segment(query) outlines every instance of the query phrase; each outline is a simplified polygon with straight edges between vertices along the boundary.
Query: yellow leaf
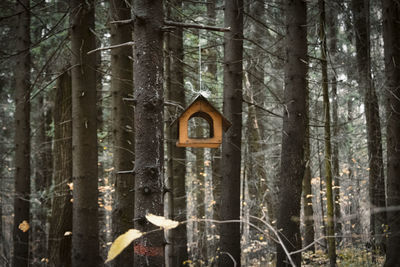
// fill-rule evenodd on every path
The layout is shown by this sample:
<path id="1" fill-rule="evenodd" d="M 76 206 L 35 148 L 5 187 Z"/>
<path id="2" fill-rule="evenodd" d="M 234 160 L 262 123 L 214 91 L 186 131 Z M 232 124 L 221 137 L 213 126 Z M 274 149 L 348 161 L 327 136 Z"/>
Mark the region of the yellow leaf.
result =
<path id="1" fill-rule="evenodd" d="M 71 182 L 72 183 L 67 183 L 68 186 L 71 191 L 73 190 L 73 183 Z"/>
<path id="2" fill-rule="evenodd" d="M 163 228 L 167 230 L 170 229 L 176 228 L 179 224 L 179 222 L 164 218 L 164 217 L 151 214 L 147 214 L 149 215 L 146 215 L 146 219 L 150 222 L 155 225 Z"/>
<path id="3" fill-rule="evenodd" d="M 130 229 L 125 233 L 119 236 L 112 244 L 108 253 L 107 260 L 104 262 L 106 263 L 112 260 L 117 256 L 134 240 L 140 238 L 143 234 L 143 233 L 135 229 Z"/>
<path id="4" fill-rule="evenodd" d="M 25 220 L 24 221 L 20 223 L 18 228 L 22 231 L 25 232 L 27 232 L 28 231 L 30 227 L 29 223 Z"/>

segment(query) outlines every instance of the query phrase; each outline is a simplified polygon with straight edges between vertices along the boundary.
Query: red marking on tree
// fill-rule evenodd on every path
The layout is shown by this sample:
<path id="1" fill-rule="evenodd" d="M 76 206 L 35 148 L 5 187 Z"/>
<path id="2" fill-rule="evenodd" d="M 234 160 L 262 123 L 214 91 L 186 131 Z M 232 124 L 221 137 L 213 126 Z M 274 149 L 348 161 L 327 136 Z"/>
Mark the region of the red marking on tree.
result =
<path id="1" fill-rule="evenodd" d="M 148 256 L 162 256 L 164 255 L 164 251 L 163 247 L 150 247 L 144 246 L 140 244 L 138 244 L 134 246 L 134 252 L 139 255 Z"/>

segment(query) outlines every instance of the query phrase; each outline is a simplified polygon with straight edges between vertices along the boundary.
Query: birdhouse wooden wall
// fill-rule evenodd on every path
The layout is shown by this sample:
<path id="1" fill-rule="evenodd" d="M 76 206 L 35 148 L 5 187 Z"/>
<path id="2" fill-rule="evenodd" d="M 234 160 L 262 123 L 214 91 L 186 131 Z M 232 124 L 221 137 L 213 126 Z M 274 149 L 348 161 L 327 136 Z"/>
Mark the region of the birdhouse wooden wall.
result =
<path id="1" fill-rule="evenodd" d="M 227 130 L 230 126 L 230 123 L 223 117 L 221 113 L 210 104 L 203 96 L 198 96 L 195 100 L 181 115 L 178 119 L 178 132 L 179 136 L 176 145 L 180 147 L 199 147 L 218 148 L 222 142 L 223 130 Z M 204 119 L 208 122 L 210 129 L 210 138 L 189 138 L 189 120 L 194 118 L 199 117 Z"/>

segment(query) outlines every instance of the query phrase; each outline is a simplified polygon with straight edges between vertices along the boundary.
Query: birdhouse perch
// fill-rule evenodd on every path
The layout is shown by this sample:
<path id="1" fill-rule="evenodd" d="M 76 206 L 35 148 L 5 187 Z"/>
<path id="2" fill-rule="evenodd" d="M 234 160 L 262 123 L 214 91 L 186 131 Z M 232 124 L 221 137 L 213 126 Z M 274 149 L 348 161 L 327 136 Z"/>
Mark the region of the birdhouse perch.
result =
<path id="1" fill-rule="evenodd" d="M 222 142 L 223 131 L 227 131 L 231 125 L 231 123 L 214 107 L 213 107 L 205 97 L 201 95 L 199 95 L 182 113 L 177 120 L 178 122 L 178 140 L 176 144 L 179 147 L 197 147 L 218 148 Z M 189 120 L 190 120 L 196 117 L 203 118 L 209 124 L 210 134 L 209 138 L 190 138 L 189 133 Z"/>

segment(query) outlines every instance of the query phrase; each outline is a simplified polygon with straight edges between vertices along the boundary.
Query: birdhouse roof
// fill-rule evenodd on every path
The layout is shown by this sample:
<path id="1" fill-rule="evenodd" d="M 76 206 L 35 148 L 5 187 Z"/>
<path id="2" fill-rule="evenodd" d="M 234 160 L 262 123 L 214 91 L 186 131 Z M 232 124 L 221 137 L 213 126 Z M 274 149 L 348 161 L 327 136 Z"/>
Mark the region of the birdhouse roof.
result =
<path id="1" fill-rule="evenodd" d="M 218 109 L 213 106 L 203 95 L 199 94 L 185 110 L 183 110 L 177 120 L 174 121 L 173 124 L 184 114 L 196 103 L 200 101 L 203 102 L 211 108 L 216 113 L 222 118 L 222 127 L 224 131 L 228 130 L 231 125 L 231 122 L 227 121 L 229 120 L 223 116 L 222 113 L 220 113 Z"/>

